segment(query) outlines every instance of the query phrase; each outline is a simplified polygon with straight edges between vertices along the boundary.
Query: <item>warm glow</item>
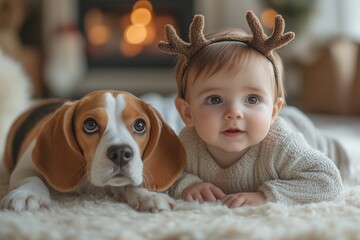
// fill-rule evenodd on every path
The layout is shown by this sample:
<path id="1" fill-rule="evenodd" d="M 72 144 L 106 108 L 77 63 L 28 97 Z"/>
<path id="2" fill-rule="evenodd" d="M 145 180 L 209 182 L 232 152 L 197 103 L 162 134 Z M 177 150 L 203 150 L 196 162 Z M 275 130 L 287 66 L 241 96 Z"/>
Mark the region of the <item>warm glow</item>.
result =
<path id="1" fill-rule="evenodd" d="M 121 29 L 125 29 L 127 26 L 131 25 L 130 14 L 126 14 L 126 15 L 121 16 L 118 21 L 119 26 Z"/>
<path id="2" fill-rule="evenodd" d="M 97 24 L 102 23 L 104 18 L 103 14 L 100 10 L 96 9 L 92 9 L 87 12 L 85 17 L 85 21 L 88 26 L 91 26 Z"/>
<path id="3" fill-rule="evenodd" d="M 148 9 L 144 8 L 136 8 L 131 14 L 131 22 L 134 24 L 138 24 L 146 26 L 147 25 L 150 23 L 152 18 L 151 13 Z"/>
<path id="4" fill-rule="evenodd" d="M 146 0 L 139 0 L 134 4 L 133 8 L 134 10 L 140 8 L 144 8 L 150 11 L 151 13 L 152 11 L 152 6 L 150 2 Z"/>
<path id="5" fill-rule="evenodd" d="M 156 29 L 154 24 L 152 23 L 150 23 L 150 24 L 146 26 L 147 35 L 144 41 L 144 45 L 149 45 L 153 43 L 155 40 L 156 42 Z"/>
<path id="6" fill-rule="evenodd" d="M 275 17 L 278 13 L 273 9 L 272 8 L 268 8 L 264 10 L 261 15 L 261 19 L 265 27 L 270 28 L 268 29 L 273 29 L 275 24 Z"/>
<path id="7" fill-rule="evenodd" d="M 146 38 L 147 36 L 147 32 L 145 27 L 141 25 L 132 25 L 125 29 L 125 40 L 132 44 L 139 44 L 143 42 Z"/>
<path id="8" fill-rule="evenodd" d="M 105 25 L 98 25 L 94 26 L 89 29 L 88 38 L 91 44 L 94 45 L 100 45 L 104 44 L 109 40 L 111 33 L 110 28 Z"/>
<path id="9" fill-rule="evenodd" d="M 156 34 L 156 41 L 164 40 L 164 28 L 167 24 L 171 24 L 175 29 L 179 29 L 178 25 L 174 17 L 170 15 L 159 15 L 161 16 L 157 16 L 154 22 L 155 24 L 155 32 L 158 33 L 162 33 L 160 34 Z"/>
<path id="10" fill-rule="evenodd" d="M 141 45 L 137 45 L 129 44 L 129 43 L 125 41 L 121 41 L 119 45 L 119 49 L 122 54 L 127 57 L 133 57 L 137 55 L 142 52 L 142 47 Z"/>

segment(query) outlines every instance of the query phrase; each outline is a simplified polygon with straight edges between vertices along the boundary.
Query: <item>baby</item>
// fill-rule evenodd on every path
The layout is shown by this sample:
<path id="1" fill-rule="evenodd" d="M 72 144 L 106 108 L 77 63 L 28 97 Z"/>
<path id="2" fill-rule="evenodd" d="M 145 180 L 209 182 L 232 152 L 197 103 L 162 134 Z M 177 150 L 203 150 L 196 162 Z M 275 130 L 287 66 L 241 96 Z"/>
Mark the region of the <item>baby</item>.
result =
<path id="1" fill-rule="evenodd" d="M 179 135 L 187 154 L 187 162 L 185 173 L 173 186 L 169 194 L 176 198 L 181 198 L 187 201 L 219 201 L 231 208 L 247 205 L 259 205 L 270 201 L 291 204 L 315 202 L 334 199 L 342 192 L 342 182 L 339 170 L 330 158 L 334 152 L 320 144 L 318 139 L 308 142 L 304 135 L 294 130 L 297 124 L 289 124 L 278 114 L 285 102 L 281 60 L 274 50 L 285 45 L 295 37 L 292 32 L 284 34 L 284 21 L 281 16 L 276 16 L 274 32 L 270 38 L 266 36 L 259 21 L 252 11 L 247 11 L 247 20 L 253 35 L 249 35 L 239 29 L 227 29 L 210 35 L 205 38 L 203 34 L 204 24 L 204 16 L 196 15 L 190 27 L 189 43 L 182 41 L 176 34 L 172 26 L 166 26 L 166 35 L 169 43 L 159 42 L 159 49 L 167 53 L 181 54 L 176 69 L 176 77 L 178 89 L 178 95 L 175 101 L 176 107 L 186 126 Z M 301 121 L 302 114 L 298 113 Z"/>

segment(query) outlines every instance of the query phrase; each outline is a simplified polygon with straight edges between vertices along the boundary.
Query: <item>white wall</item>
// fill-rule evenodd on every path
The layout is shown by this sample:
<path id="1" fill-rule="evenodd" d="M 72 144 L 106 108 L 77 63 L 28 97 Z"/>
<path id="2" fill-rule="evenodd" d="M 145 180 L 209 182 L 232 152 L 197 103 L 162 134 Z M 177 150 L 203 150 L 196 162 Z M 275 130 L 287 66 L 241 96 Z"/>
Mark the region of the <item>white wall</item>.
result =
<path id="1" fill-rule="evenodd" d="M 337 0 L 337 4 L 339 11 L 339 26 L 340 32 L 344 35 L 349 36 L 355 39 L 359 42 L 360 42 L 360 1 L 358 0 Z"/>
<path id="2" fill-rule="evenodd" d="M 347 36 L 352 38 L 356 41 L 360 41 L 360 0 L 316 0 L 318 1 L 316 9 L 312 17 L 309 25 L 309 29 L 311 34 L 318 39 L 331 37 L 338 36 Z"/>
<path id="3" fill-rule="evenodd" d="M 297 33 L 297 37 L 293 44 L 298 50 L 300 55 L 311 53 L 306 51 L 307 48 L 316 43 L 326 41 L 336 36 L 346 36 L 350 37 L 356 41 L 360 42 L 360 0 L 317 0 L 316 6 L 310 18 L 303 31 Z M 245 18 L 245 13 L 248 9 L 252 10 L 259 16 L 262 9 L 262 0 L 197 0 L 196 5 L 197 12 L 205 15 L 206 19 L 206 23 L 205 32 L 207 33 L 222 27 L 239 27 L 245 30 L 249 30 Z"/>
<path id="4" fill-rule="evenodd" d="M 211 32 L 223 27 L 238 27 L 248 31 L 248 27 L 246 22 L 245 15 L 247 10 L 253 10 L 258 15 L 261 9 L 260 1 L 248 0 L 196 0 L 196 12 L 204 15 L 206 20 L 205 33 Z"/>

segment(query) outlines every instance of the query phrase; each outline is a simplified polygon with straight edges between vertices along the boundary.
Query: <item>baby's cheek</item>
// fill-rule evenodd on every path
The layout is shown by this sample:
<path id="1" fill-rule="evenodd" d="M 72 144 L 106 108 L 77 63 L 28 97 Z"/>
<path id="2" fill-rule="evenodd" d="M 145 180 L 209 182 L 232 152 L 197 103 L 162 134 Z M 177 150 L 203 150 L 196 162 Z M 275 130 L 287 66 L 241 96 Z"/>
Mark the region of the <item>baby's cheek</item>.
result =
<path id="1" fill-rule="evenodd" d="M 198 129 L 201 131 L 207 132 L 212 131 L 216 131 L 219 126 L 219 121 L 216 117 L 207 115 L 204 115 L 201 119 L 197 119 L 196 123 L 195 124 L 197 129 Z"/>
<path id="2" fill-rule="evenodd" d="M 271 120 L 264 120 L 264 118 L 258 118 L 252 122 L 251 127 L 252 128 L 248 129 L 251 133 L 252 137 L 254 141 L 259 142 L 263 140 L 265 138 L 269 131 L 270 130 Z"/>
<path id="3" fill-rule="evenodd" d="M 203 140 L 207 142 L 208 141 L 214 137 L 215 133 L 219 131 L 219 127 L 217 123 L 219 121 L 214 120 L 214 118 L 209 117 L 205 117 L 200 120 L 196 121 L 195 126 L 195 128 L 198 134 Z"/>

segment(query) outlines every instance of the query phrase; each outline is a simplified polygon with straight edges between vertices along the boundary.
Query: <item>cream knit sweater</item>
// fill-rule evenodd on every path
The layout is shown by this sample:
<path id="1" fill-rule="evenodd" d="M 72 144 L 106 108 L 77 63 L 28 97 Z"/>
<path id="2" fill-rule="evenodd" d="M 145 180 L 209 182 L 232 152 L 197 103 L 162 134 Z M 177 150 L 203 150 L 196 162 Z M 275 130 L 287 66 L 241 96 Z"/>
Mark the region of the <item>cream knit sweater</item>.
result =
<path id="1" fill-rule="evenodd" d="M 304 124 L 311 124 L 310 120 L 306 122 L 301 115 L 297 116 L 300 112 L 295 112 L 289 115 L 297 117 L 292 119 L 287 116 L 287 123 L 281 116 L 274 122 L 268 135 L 262 142 L 249 148 L 234 165 L 227 168 L 222 168 L 218 166 L 208 151 L 206 145 L 198 136 L 194 128 L 184 128 L 179 135 L 187 154 L 187 164 L 184 173 L 170 189 L 169 194 L 176 198 L 180 198 L 182 191 L 188 186 L 197 182 L 209 182 L 220 188 L 226 194 L 241 192 L 263 192 L 267 200 L 273 202 L 280 202 L 291 204 L 317 202 L 335 199 L 342 192 L 342 182 L 339 170 L 334 163 L 326 155 L 332 158 L 338 165 L 346 165 L 347 158 L 339 161 L 338 156 L 344 157 L 338 144 L 316 133 L 315 128 L 311 125 L 304 128 Z M 302 134 L 296 131 L 297 127 L 315 131 L 310 133 Z M 299 124 L 291 123 L 295 119 Z M 322 151 L 316 150 L 312 146 Z"/>

